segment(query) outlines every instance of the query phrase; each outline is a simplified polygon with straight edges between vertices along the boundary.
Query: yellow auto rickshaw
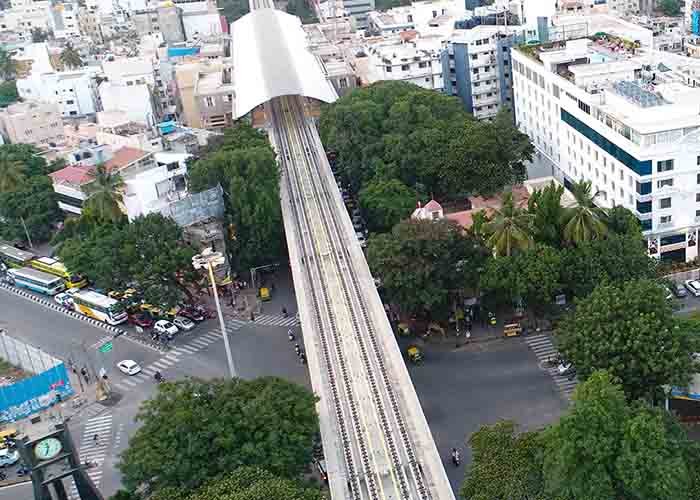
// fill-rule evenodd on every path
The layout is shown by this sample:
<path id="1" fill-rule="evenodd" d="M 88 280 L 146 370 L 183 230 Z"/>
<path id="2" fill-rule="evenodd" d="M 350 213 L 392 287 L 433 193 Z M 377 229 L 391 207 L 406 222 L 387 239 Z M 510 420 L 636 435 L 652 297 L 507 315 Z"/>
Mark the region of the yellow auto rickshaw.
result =
<path id="1" fill-rule="evenodd" d="M 414 345 L 410 345 L 407 349 L 407 354 L 410 361 L 414 364 L 420 364 L 423 360 L 423 356 L 422 352 L 418 346 Z"/>
<path id="2" fill-rule="evenodd" d="M 270 289 L 266 287 L 261 287 L 258 292 L 260 300 L 264 302 L 265 301 L 267 301 L 271 300 L 271 296 Z"/>
<path id="3" fill-rule="evenodd" d="M 403 323 L 403 322 L 398 324 L 397 329 L 399 336 L 409 337 L 412 333 L 411 329 L 408 323 Z"/>
<path id="4" fill-rule="evenodd" d="M 0 431 L 0 449 L 3 449 L 7 447 L 7 441 L 12 439 L 16 439 L 19 433 L 17 429 L 13 427 L 8 427 Z"/>

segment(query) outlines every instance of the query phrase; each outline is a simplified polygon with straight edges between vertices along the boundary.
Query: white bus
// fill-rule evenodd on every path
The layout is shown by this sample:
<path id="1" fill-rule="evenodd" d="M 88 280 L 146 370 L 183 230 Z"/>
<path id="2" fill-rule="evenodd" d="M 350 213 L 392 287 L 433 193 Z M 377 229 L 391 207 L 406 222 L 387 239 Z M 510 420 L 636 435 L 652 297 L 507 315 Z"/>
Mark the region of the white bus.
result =
<path id="1" fill-rule="evenodd" d="M 30 268 L 21 268 L 17 269 L 10 269 L 6 272 L 15 286 L 25 288 L 48 295 L 55 295 L 65 289 L 65 285 L 62 279 L 56 276 Z"/>
<path id="2" fill-rule="evenodd" d="M 116 325 L 127 321 L 127 314 L 122 304 L 116 300 L 94 291 L 90 290 L 82 290 L 73 294 L 72 297 L 75 311 L 111 325 Z"/>

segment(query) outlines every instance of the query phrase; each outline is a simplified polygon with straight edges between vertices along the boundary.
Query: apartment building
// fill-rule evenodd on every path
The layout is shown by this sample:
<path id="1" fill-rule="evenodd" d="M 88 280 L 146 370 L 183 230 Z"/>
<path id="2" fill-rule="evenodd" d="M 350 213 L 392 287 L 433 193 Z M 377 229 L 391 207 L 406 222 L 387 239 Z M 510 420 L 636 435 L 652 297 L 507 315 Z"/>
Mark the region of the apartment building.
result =
<path id="1" fill-rule="evenodd" d="M 64 133 L 62 125 L 61 114 L 58 108 L 55 104 L 32 101 L 27 101 L 20 103 L 15 103 L 0 111 L 0 126 L 4 140 L 16 144 L 21 143 L 34 145 L 41 148 L 61 142 L 64 138 Z"/>
<path id="2" fill-rule="evenodd" d="M 93 116 L 100 110 L 101 106 L 95 78 L 100 68 L 87 67 L 76 70 L 59 72 L 55 71 L 44 73 L 35 70 L 25 78 L 17 79 L 17 87 L 19 96 L 24 99 L 37 100 L 56 104 L 59 108 L 63 117 L 70 118 Z"/>
<path id="3" fill-rule="evenodd" d="M 698 256 L 697 241 L 700 224 L 700 114 L 700 90 L 693 75 L 700 71 L 695 60 L 676 55 L 649 50 L 649 44 L 640 51 L 640 44 L 618 36 L 598 33 L 588 38 L 537 45 L 520 46 L 512 50 L 513 83 L 516 120 L 521 130 L 529 135 L 539 151 L 553 160 L 564 183 L 583 180 L 591 181 L 599 204 L 604 207 L 621 205 L 631 210 L 639 219 L 647 241 L 650 255 L 663 260 L 690 261 Z"/>
<path id="4" fill-rule="evenodd" d="M 210 61 L 206 60 L 177 65 L 175 69 L 175 83 L 177 87 L 177 111 L 181 122 L 190 127 L 211 130 L 222 129 L 232 124 L 232 116 L 234 89 L 231 80 L 231 68 L 220 60 Z"/>
<path id="5" fill-rule="evenodd" d="M 518 36 L 519 27 L 508 28 L 503 26 L 478 26 L 467 30 L 460 30 L 446 42 L 446 47 L 441 54 L 444 88 L 446 94 L 459 97 L 467 111 L 479 119 L 492 118 L 503 105 L 512 109 L 512 73 L 510 61 L 510 48 Z"/>
<path id="6" fill-rule="evenodd" d="M 78 17 L 78 3 L 64 2 L 53 2 L 49 8 L 49 25 L 56 39 L 65 39 L 80 36 Z"/>
<path id="7" fill-rule="evenodd" d="M 375 10 L 375 0 L 343 0 L 343 6 L 347 15 L 351 18 L 358 29 L 364 29 L 368 27 L 368 13 Z"/>

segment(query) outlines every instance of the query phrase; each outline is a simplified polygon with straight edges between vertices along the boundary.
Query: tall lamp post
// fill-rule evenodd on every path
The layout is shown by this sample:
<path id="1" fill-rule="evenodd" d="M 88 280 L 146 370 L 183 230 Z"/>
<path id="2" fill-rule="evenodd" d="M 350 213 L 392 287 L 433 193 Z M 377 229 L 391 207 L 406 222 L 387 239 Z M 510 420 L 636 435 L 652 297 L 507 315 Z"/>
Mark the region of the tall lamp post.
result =
<path id="1" fill-rule="evenodd" d="M 208 272 L 210 283 L 213 290 L 217 312 L 226 352 L 227 360 L 231 378 L 235 378 L 237 376 L 234 365 L 224 321 L 218 296 L 217 288 L 214 275 L 214 268 L 225 263 L 225 258 L 221 252 L 213 252 L 210 248 L 206 248 L 202 253 L 194 256 L 192 259 L 193 267 L 198 270 L 206 268 Z"/>

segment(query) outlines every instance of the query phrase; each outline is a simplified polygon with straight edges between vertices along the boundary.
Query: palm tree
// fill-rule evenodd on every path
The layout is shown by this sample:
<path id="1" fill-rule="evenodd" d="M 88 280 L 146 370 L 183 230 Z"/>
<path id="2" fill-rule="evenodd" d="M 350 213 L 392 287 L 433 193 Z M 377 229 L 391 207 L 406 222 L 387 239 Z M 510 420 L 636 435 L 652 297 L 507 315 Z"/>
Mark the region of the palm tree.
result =
<path id="1" fill-rule="evenodd" d="M 576 245 L 588 241 L 599 239 L 605 236 L 607 232 L 606 213 L 603 209 L 595 205 L 595 200 L 598 196 L 599 192 L 592 193 L 592 185 L 590 181 L 581 181 L 572 185 L 571 191 L 576 201 L 576 205 L 567 209 L 564 215 L 564 223 L 563 236 L 565 241 L 570 244 Z"/>
<path id="2" fill-rule="evenodd" d="M 122 199 L 122 195 L 121 191 L 124 185 L 123 180 L 119 174 L 113 174 L 102 164 L 96 166 L 93 176 L 93 180 L 84 187 L 85 191 L 88 196 L 85 204 L 85 208 L 96 217 L 103 221 L 116 222 L 124 215 L 121 209 Z"/>
<path id="3" fill-rule="evenodd" d="M 0 154 L 0 192 L 8 192 L 16 190 L 19 185 L 22 184 L 26 177 L 24 164 L 21 162 L 5 154 Z"/>
<path id="4" fill-rule="evenodd" d="M 68 44 L 60 54 L 60 60 L 65 67 L 70 68 L 77 68 L 83 66 L 83 62 L 79 54 L 71 44 Z"/>
<path id="5" fill-rule="evenodd" d="M 531 235 L 533 215 L 515 206 L 512 193 L 504 193 L 502 200 L 502 205 L 500 209 L 495 211 L 491 219 L 486 225 L 485 231 L 490 235 L 487 242 L 496 255 L 500 255 L 511 256 L 514 251 L 523 250 L 529 248 L 532 244 L 532 239 Z"/>

